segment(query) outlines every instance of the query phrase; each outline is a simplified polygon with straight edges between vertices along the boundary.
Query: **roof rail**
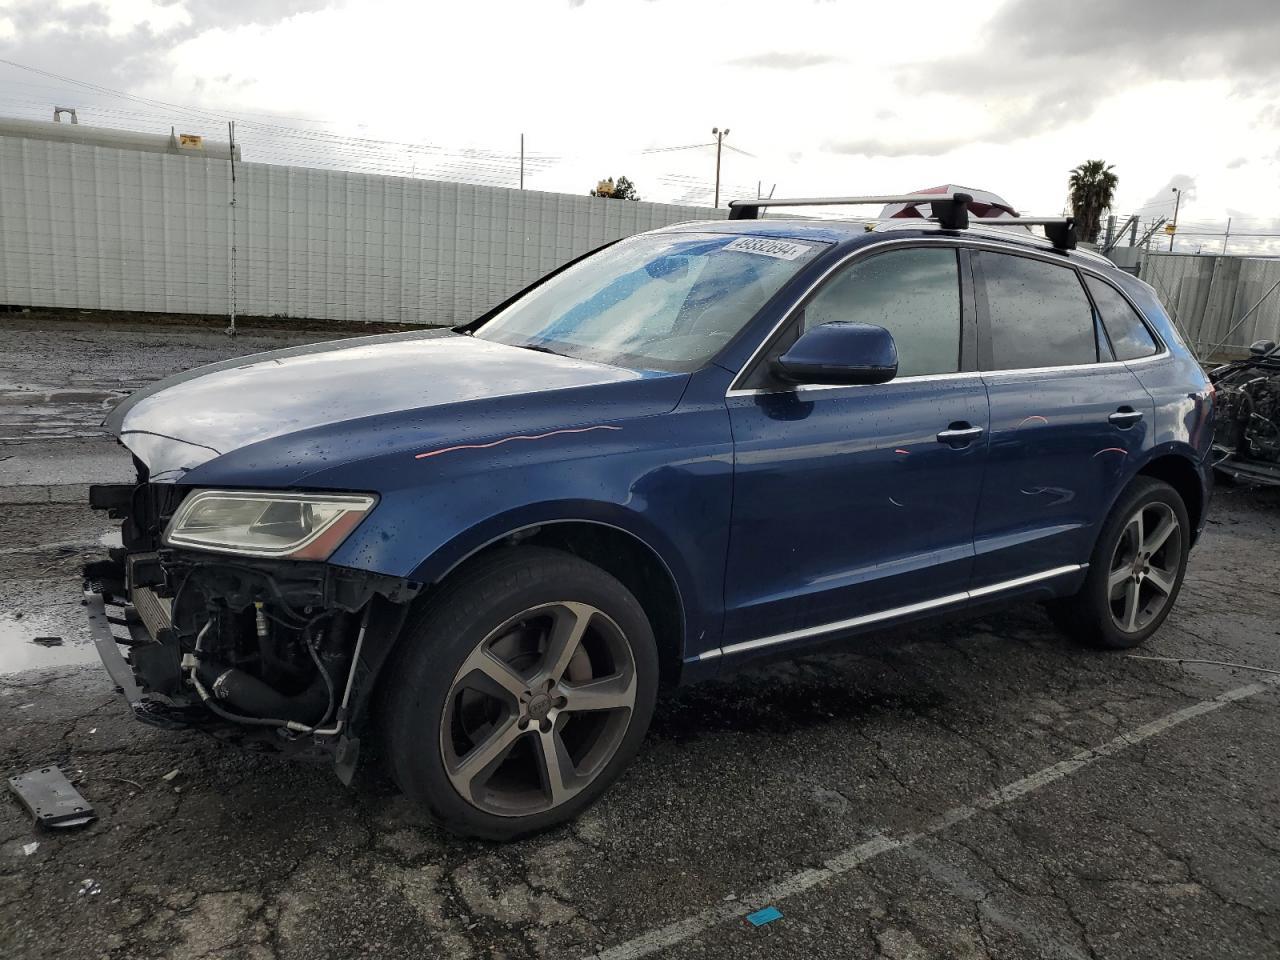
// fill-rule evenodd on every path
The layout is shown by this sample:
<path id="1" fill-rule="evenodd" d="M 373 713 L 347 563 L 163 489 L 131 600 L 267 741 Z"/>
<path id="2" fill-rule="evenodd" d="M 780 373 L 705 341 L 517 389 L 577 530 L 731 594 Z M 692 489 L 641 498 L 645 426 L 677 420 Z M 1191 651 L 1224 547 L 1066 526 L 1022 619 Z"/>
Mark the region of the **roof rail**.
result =
<path id="1" fill-rule="evenodd" d="M 764 198 L 729 201 L 729 220 L 759 219 L 762 209 L 769 207 L 829 206 L 842 205 L 930 204 L 932 216 L 928 219 L 935 221 L 945 230 L 963 230 L 970 225 L 968 205 L 974 200 L 970 194 L 956 192 L 950 196 L 932 194 L 776 199 Z M 1075 222 L 1072 217 L 1040 218 L 1020 218 L 1003 220 L 977 218 L 975 224 L 992 225 L 1043 226 L 1046 236 L 1056 249 L 1068 250 L 1076 248 Z"/>

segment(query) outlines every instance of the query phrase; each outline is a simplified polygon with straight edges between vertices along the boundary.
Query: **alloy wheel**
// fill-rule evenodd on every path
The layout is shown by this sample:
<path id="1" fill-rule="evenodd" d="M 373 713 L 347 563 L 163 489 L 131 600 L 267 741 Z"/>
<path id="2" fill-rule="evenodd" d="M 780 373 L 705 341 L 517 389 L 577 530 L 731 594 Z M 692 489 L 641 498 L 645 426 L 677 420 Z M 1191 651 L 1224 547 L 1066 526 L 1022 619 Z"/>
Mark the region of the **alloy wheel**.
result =
<path id="1" fill-rule="evenodd" d="M 440 732 L 446 774 L 457 792 L 476 808 L 502 816 L 525 816 L 545 812 L 570 800 L 593 781 L 613 757 L 627 732 L 636 699 L 636 664 L 629 641 L 614 621 L 600 609 L 585 603 L 562 601 L 530 608 L 504 622 L 473 649 L 455 675 L 447 697 Z"/>
<path id="2" fill-rule="evenodd" d="M 1183 556 L 1181 526 L 1173 509 L 1165 502 L 1153 501 L 1139 507 L 1125 525 L 1113 553 L 1107 581 L 1109 605 L 1113 621 L 1118 629 L 1126 633 L 1138 633 L 1152 623 L 1169 603 L 1177 583 Z"/>

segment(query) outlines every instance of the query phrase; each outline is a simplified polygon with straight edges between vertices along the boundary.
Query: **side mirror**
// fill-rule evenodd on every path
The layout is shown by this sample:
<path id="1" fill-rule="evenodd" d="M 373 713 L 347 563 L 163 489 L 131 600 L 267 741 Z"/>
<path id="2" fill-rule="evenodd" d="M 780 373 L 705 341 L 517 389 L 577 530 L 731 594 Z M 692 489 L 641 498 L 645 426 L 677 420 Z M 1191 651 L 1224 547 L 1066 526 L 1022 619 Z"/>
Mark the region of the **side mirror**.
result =
<path id="1" fill-rule="evenodd" d="M 1249 348 L 1250 354 L 1254 356 L 1265 356 L 1276 350 L 1276 342 L 1269 340 L 1257 340 Z"/>
<path id="2" fill-rule="evenodd" d="M 897 375 L 898 360 L 896 346 L 891 333 L 881 326 L 852 322 L 838 321 L 820 325 L 805 332 L 784 354 L 773 361 L 772 369 L 776 376 L 790 383 L 835 384 L 874 384 L 887 382 Z"/>

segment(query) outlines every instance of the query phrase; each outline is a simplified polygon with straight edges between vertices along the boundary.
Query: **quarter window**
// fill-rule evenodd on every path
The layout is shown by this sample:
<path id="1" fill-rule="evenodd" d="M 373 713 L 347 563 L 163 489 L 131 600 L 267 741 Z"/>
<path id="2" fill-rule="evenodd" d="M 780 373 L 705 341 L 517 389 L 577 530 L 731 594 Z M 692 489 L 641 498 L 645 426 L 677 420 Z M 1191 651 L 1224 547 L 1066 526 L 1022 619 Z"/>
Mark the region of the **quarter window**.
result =
<path id="1" fill-rule="evenodd" d="M 1108 283 L 1088 275 L 1086 283 L 1100 314 L 1117 359 L 1130 360 L 1154 355 L 1158 350 L 1158 346 L 1140 317 L 1126 299 Z"/>
<path id="2" fill-rule="evenodd" d="M 989 316 L 990 357 L 987 369 L 1002 370 L 1096 363 L 1098 358 L 1092 307 L 1075 270 L 1031 258 L 983 252 L 980 256 Z"/>
<path id="3" fill-rule="evenodd" d="M 860 260 L 839 272 L 804 308 L 803 329 L 834 321 L 850 321 L 880 325 L 893 333 L 899 357 L 898 377 L 957 372 L 959 368 L 961 320 L 960 291 L 957 254 L 954 248 L 915 248 L 885 253 Z"/>

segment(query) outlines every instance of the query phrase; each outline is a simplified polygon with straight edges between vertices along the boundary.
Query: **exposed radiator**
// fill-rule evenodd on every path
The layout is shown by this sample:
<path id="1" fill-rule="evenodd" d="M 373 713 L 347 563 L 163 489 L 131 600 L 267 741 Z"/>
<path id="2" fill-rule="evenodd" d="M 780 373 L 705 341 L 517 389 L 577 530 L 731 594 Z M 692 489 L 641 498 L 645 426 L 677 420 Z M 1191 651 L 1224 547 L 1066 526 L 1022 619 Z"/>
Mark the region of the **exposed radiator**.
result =
<path id="1" fill-rule="evenodd" d="M 152 637 L 156 637 L 160 630 L 171 626 L 171 600 L 156 595 L 149 587 L 136 587 L 132 590 L 130 599 L 140 618 L 147 628 Z"/>

